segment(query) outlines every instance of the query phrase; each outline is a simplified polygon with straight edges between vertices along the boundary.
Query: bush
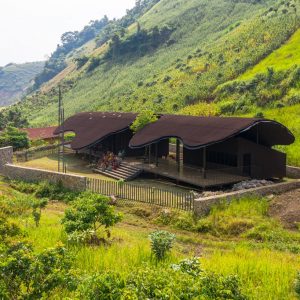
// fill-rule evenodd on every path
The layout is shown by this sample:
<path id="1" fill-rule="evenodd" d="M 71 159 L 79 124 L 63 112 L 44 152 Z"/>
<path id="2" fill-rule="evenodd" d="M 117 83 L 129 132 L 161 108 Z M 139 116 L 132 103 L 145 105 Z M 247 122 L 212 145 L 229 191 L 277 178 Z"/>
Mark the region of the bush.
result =
<path id="1" fill-rule="evenodd" d="M 298 272 L 295 282 L 295 291 L 299 299 L 300 299 L 300 272 Z"/>
<path id="2" fill-rule="evenodd" d="M 43 253 L 35 254 L 30 244 L 22 243 L 9 245 L 5 250 L 0 252 L 1 256 L 0 273 L 0 284 L 1 290 L 0 295 L 6 295 L 3 299 L 40 299 L 49 296 L 52 291 L 57 288 L 66 288 L 70 290 L 74 290 L 76 286 L 76 276 L 74 276 L 74 272 L 71 268 L 71 258 L 67 253 L 65 249 L 61 246 L 51 249 L 44 250 Z"/>
<path id="3" fill-rule="evenodd" d="M 135 120 L 132 124 L 130 128 L 135 134 L 137 132 L 146 126 L 148 124 L 156 122 L 158 119 L 157 115 L 152 111 L 148 110 L 145 110 L 138 115 Z"/>
<path id="4" fill-rule="evenodd" d="M 173 243 L 176 237 L 175 235 L 165 231 L 158 231 L 151 233 L 149 236 L 151 241 L 151 245 L 152 251 L 158 261 L 165 259 L 165 258 L 167 254 L 171 249 L 173 245 Z"/>
<path id="5" fill-rule="evenodd" d="M 100 195 L 87 192 L 82 194 L 73 202 L 72 207 L 66 210 L 62 223 L 64 224 L 65 230 L 68 234 L 77 234 L 77 236 L 83 233 L 85 235 L 86 232 L 93 232 L 90 238 L 90 243 L 99 243 L 99 238 L 98 236 L 100 228 L 104 228 L 106 232 L 108 237 L 110 236 L 109 228 L 117 223 L 121 220 L 121 215 L 116 213 L 115 212 L 113 206 L 109 205 L 109 198 L 101 195 Z"/>
<path id="6" fill-rule="evenodd" d="M 0 134 L 0 147 L 12 146 L 14 150 L 17 150 L 29 148 L 30 144 L 28 137 L 26 132 L 20 131 L 19 129 L 9 126 Z"/>
<path id="7" fill-rule="evenodd" d="M 182 260 L 179 264 L 175 264 L 171 265 L 171 268 L 176 271 L 180 271 L 187 274 L 192 276 L 195 277 L 199 276 L 203 271 L 200 267 L 200 259 L 197 257 L 195 257 L 191 259 L 186 259 Z"/>
<path id="8" fill-rule="evenodd" d="M 50 200 L 58 200 L 63 201 L 67 203 L 74 200 L 81 193 L 72 191 L 64 187 L 61 182 L 55 184 L 44 181 L 37 183 L 29 183 L 21 181 L 10 181 L 9 183 L 11 187 L 23 193 L 32 194 L 38 198 L 47 198 Z"/>
<path id="9" fill-rule="evenodd" d="M 137 269 L 126 276 L 121 276 L 119 273 L 109 272 L 101 274 L 96 274 L 85 279 L 78 288 L 77 298 L 86 299 L 160 299 L 164 300 L 171 299 L 180 299 L 184 300 L 191 299 L 205 299 L 209 300 L 222 299 L 242 300 L 247 298 L 240 291 L 238 278 L 235 276 L 224 276 L 211 273 L 207 273 L 199 268 L 199 260 L 196 258 L 180 261 L 178 265 L 173 265 L 169 268 L 150 268 L 146 266 Z"/>

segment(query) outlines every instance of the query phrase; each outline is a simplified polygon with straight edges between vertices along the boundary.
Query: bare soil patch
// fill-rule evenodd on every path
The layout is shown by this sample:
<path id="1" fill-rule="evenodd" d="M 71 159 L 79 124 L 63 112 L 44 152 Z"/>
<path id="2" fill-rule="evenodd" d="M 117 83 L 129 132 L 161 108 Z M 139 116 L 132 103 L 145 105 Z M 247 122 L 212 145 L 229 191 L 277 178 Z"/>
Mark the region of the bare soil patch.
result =
<path id="1" fill-rule="evenodd" d="M 270 206 L 269 213 L 272 217 L 279 219 L 281 221 L 285 228 L 290 229 L 295 229 L 299 228 L 300 222 L 300 189 L 291 191 L 278 196 L 274 198 Z"/>

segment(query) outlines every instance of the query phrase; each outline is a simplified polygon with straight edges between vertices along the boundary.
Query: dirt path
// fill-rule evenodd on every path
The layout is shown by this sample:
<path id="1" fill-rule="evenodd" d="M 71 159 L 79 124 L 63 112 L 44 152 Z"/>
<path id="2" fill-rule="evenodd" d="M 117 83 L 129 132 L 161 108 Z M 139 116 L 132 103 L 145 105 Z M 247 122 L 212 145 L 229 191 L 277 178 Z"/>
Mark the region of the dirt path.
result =
<path id="1" fill-rule="evenodd" d="M 269 212 L 270 216 L 279 219 L 283 224 L 285 228 L 290 229 L 295 229 L 299 228 L 300 224 L 300 189 L 292 191 L 283 194 L 274 198 L 271 204 Z"/>

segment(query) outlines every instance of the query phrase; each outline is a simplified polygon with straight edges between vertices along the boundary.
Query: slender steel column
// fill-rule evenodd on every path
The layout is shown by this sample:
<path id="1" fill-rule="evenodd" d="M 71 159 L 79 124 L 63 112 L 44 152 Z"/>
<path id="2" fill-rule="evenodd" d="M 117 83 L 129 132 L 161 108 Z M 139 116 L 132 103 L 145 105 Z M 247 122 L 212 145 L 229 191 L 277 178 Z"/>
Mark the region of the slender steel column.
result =
<path id="1" fill-rule="evenodd" d="M 206 163 L 207 159 L 206 158 L 207 154 L 207 150 L 205 146 L 203 149 L 203 178 L 206 179 L 207 177 L 206 170 L 207 166 Z"/>
<path id="2" fill-rule="evenodd" d="M 176 158 L 178 173 L 180 172 L 180 140 L 178 139 L 176 139 Z"/>

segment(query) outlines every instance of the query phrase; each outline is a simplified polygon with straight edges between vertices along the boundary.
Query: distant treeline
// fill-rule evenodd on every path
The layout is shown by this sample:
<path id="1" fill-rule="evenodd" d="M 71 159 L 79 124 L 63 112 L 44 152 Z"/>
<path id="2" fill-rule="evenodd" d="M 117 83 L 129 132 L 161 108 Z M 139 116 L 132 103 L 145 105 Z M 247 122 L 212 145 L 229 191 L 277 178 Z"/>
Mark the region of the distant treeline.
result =
<path id="1" fill-rule="evenodd" d="M 39 75 L 35 77 L 33 89 L 34 90 L 40 87 L 43 83 L 48 81 L 54 77 L 66 67 L 66 63 L 65 60 L 68 54 L 77 48 L 83 45 L 87 42 L 95 38 L 98 47 L 107 42 L 117 34 L 120 35 L 124 34 L 127 27 L 137 21 L 137 19 L 153 6 L 161 0 L 138 0 L 133 8 L 127 11 L 125 16 L 120 19 L 109 20 L 107 16 L 105 16 L 100 20 L 92 21 L 81 31 L 72 31 L 64 33 L 61 37 L 61 44 L 58 45 L 57 48 L 46 63 L 43 71 Z"/>

